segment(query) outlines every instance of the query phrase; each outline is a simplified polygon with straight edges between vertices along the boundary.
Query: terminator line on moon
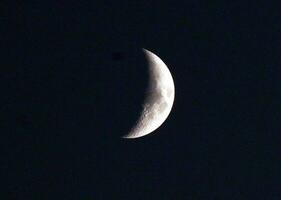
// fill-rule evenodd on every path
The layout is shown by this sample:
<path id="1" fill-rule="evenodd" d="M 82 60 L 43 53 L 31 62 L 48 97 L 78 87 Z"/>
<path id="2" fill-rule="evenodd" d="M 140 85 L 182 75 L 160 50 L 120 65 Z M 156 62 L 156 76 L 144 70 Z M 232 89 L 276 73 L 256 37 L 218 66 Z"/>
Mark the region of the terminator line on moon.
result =
<path id="1" fill-rule="evenodd" d="M 167 118 L 172 108 L 174 100 L 175 94 L 175 88 L 173 79 L 171 74 L 168 68 L 162 60 L 157 56 L 151 52 L 145 49 L 143 49 L 145 55 L 148 61 L 149 73 L 149 85 L 147 89 L 146 94 L 145 100 L 143 105 L 143 109 L 137 122 L 135 126 L 133 126 L 129 133 L 122 138 L 132 139 L 144 136 L 152 132 L 162 125 Z"/>

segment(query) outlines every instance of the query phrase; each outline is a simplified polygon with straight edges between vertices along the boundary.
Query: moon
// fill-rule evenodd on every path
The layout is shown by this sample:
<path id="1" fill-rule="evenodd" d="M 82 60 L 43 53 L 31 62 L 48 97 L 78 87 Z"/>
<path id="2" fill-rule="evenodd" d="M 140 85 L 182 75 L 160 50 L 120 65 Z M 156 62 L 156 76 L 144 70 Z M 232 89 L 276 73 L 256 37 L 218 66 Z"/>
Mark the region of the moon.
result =
<path id="1" fill-rule="evenodd" d="M 142 106 L 142 111 L 139 118 L 136 123 L 132 128 L 127 135 L 123 136 L 123 138 L 130 139 L 138 138 L 149 134 L 159 128 L 167 118 L 171 111 L 173 104 L 175 96 L 175 88 L 173 79 L 171 74 L 168 68 L 164 62 L 156 55 L 148 50 L 142 49 L 148 62 L 149 74 L 149 82 L 148 87 L 146 91 L 146 95 L 145 100 Z"/>

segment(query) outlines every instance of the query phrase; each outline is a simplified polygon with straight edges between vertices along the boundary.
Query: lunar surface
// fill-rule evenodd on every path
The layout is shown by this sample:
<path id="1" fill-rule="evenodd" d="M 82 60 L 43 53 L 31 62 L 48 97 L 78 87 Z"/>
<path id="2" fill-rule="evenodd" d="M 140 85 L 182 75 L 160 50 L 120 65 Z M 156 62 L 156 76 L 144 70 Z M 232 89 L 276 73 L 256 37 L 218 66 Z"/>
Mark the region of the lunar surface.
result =
<path id="1" fill-rule="evenodd" d="M 152 132 L 158 128 L 167 118 L 172 108 L 173 102 L 174 102 L 175 92 L 174 82 L 171 74 L 168 68 L 162 60 L 157 56 L 151 52 L 145 49 L 143 49 L 148 62 L 149 72 L 149 82 L 148 87 L 146 91 L 146 97 L 143 105 L 143 109 L 138 120 L 136 124 L 127 135 L 123 136 L 123 138 L 131 139 L 141 137 L 146 135 Z"/>

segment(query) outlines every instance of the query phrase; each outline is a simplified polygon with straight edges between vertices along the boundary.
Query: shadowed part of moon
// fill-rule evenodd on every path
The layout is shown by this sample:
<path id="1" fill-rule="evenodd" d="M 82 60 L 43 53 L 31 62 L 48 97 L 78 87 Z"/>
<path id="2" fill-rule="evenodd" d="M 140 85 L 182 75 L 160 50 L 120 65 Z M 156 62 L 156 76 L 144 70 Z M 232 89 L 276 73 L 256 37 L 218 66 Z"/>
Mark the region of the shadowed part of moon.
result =
<path id="1" fill-rule="evenodd" d="M 142 110 L 142 104 L 146 96 L 145 92 L 149 82 L 149 74 L 147 66 L 148 64 L 143 51 L 138 48 L 123 45 L 121 44 L 110 48 L 112 53 L 108 53 L 108 58 L 102 64 L 100 69 L 101 77 L 105 77 L 100 82 L 100 89 L 98 97 L 102 97 L 98 101 L 98 106 L 96 106 L 99 111 L 96 113 L 104 113 L 103 115 L 99 116 L 97 122 L 101 135 L 110 139 L 117 138 L 129 132 L 131 128 L 139 118 L 139 114 Z M 113 54 L 117 60 L 111 58 Z M 111 103 L 104 104 L 104 102 L 109 102 Z M 109 51 L 105 48 L 105 52 Z"/>

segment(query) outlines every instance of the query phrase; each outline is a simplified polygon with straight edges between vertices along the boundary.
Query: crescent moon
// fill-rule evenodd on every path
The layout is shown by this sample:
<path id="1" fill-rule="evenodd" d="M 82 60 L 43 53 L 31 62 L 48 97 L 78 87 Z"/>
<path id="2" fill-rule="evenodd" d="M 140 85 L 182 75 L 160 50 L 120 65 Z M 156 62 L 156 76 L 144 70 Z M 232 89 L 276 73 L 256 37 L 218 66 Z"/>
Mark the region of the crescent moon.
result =
<path id="1" fill-rule="evenodd" d="M 130 131 L 127 135 L 123 136 L 123 138 L 132 139 L 144 136 L 149 134 L 155 130 L 160 127 L 167 118 L 172 108 L 175 96 L 175 88 L 173 79 L 171 73 L 166 65 L 158 56 L 151 52 L 145 49 L 142 49 L 148 61 L 149 73 L 149 82 L 144 103 L 142 106 L 143 108 L 139 118 L 136 124 Z"/>

